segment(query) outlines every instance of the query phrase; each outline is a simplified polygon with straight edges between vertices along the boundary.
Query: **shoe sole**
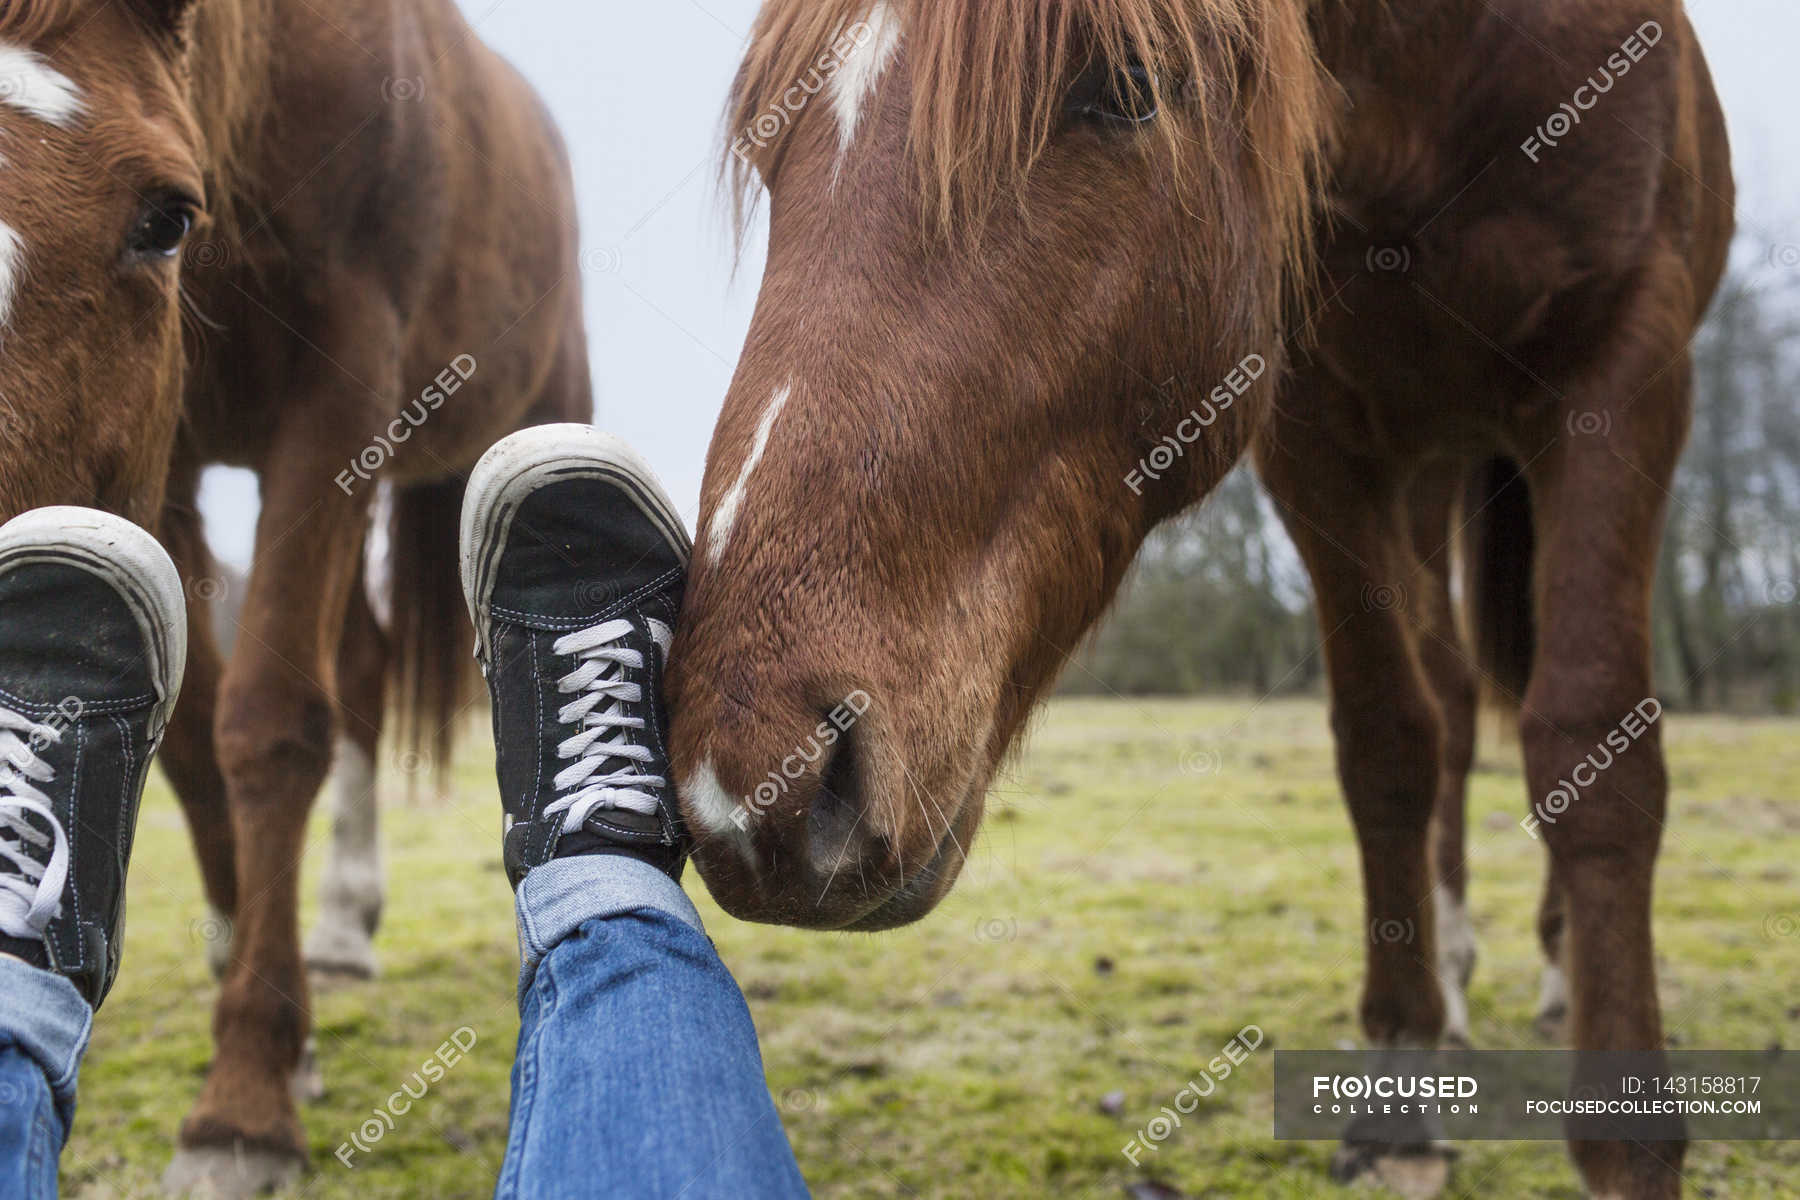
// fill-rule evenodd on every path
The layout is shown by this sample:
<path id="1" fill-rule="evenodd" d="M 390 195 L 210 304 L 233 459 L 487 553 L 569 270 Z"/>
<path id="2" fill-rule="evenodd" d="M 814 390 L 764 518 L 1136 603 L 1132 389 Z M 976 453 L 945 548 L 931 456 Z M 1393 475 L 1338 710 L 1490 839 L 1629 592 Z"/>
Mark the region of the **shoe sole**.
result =
<path id="1" fill-rule="evenodd" d="M 148 531 L 120 517 L 87 508 L 60 506 L 31 510 L 0 526 L 0 568 L 34 562 L 72 563 L 90 571 L 113 587 L 126 601 L 143 633 L 159 698 L 151 717 L 151 741 L 159 741 L 178 698 L 186 665 L 188 627 L 184 591 L 178 570 L 160 543 Z"/>
<path id="2" fill-rule="evenodd" d="M 493 572 L 510 533 L 512 522 L 523 503 L 541 487 L 574 478 L 597 479 L 616 484 L 663 533 L 686 567 L 692 552 L 691 538 L 662 485 L 645 460 L 623 440 L 585 425 L 560 424 L 532 427 L 504 438 L 485 454 L 471 475 L 466 490 L 460 525 L 460 568 L 464 596 L 478 636 L 477 652 L 485 658 L 487 650 L 487 613 L 493 585 Z"/>

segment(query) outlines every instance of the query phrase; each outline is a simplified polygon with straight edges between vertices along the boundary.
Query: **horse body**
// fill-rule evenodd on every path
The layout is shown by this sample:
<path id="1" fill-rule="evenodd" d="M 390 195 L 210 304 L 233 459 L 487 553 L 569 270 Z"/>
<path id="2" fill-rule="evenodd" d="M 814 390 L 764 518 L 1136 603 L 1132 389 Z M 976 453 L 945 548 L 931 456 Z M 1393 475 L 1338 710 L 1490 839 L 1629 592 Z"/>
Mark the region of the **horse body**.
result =
<path id="1" fill-rule="evenodd" d="M 1692 282 L 1686 291 L 1658 293 L 1657 323 L 1692 327 L 1723 270 L 1732 188 L 1721 113 L 1692 33 L 1678 5 L 1585 4 L 1581 20 L 1564 22 L 1542 4 L 1432 6 L 1429 16 L 1351 19 L 1349 5 L 1321 23 L 1322 53 L 1339 89 L 1318 287 L 1327 302 L 1308 312 L 1318 331 L 1308 368 L 1351 389 L 1356 399 L 1320 410 L 1331 437 L 1407 456 L 1519 449 L 1520 409 L 1549 400 L 1543 382 L 1570 373 L 1594 353 L 1589 341 L 1618 320 L 1621 295 L 1640 285 L 1648 261 L 1667 256 Z M 1614 74 L 1605 61 L 1654 14 L 1660 41 L 1603 95 L 1586 94 L 1603 152 L 1524 148 L 1561 102 L 1590 79 Z M 1540 47 L 1554 39 L 1554 60 Z"/>
<path id="2" fill-rule="evenodd" d="M 1723 123 L 1699 49 L 1678 0 L 1452 0 L 1417 6 L 1374 0 L 1087 0 L 1039 12 L 1032 4 L 823 5 L 773 0 L 754 34 L 733 120 L 748 130 L 848 23 L 863 19 L 882 59 L 852 60 L 828 85 L 834 122 L 810 109 L 749 158 L 771 193 L 771 243 L 763 296 L 709 456 L 698 556 L 673 666 L 676 764 L 701 870 L 722 905 L 744 917 L 819 927 L 881 928 L 928 912 L 960 869 L 991 773 L 1149 529 L 1207 491 L 1239 453 L 1250 451 L 1315 580 L 1342 783 L 1363 858 L 1368 937 L 1362 1026 L 1374 1047 L 1428 1046 L 1468 1037 L 1463 801 L 1482 684 L 1518 706 L 1528 784 L 1551 868 L 1539 929 L 1571 992 L 1570 1033 L 1578 1049 L 1660 1049 L 1649 901 L 1668 788 L 1655 721 L 1632 723 L 1650 698 L 1649 601 L 1664 508 L 1691 409 L 1686 346 L 1722 271 L 1731 232 L 1732 186 Z M 1596 1195 L 1664 1198 L 1679 1193 L 1680 1143 L 1573 1145 L 1577 1164 Z M 781 765 L 808 727 L 854 688 L 871 700 L 859 722 L 798 778 Z M 1624 723 L 1634 739 L 1570 804 L 1544 807 L 1591 749 Z M 1290 294 L 1257 247 L 1280 247 L 1292 187 L 1302 190 L 1312 230 L 1277 253 L 1306 284 Z M 1247 353 L 1268 361 L 1267 383 L 1216 402 Z M 1471 646 L 1452 607 L 1453 559 L 1461 564 Z"/>
<path id="3" fill-rule="evenodd" d="M 449 0 L 148 0 L 96 5 L 42 0 L 0 19 L 0 41 L 29 55 L 32 97 L 78 96 L 73 110 L 13 102 L 0 118 L 34 122 L 35 143 L 5 174 L 35 173 L 38 194 L 62 194 L 68 209 L 43 219 L 26 197 L 6 206 L 33 269 L 17 292 L 7 378 L 36 384 L 23 435 L 59 441 L 63 472 L 9 470 L 0 485 L 10 509 L 77 496 L 153 520 L 190 581 L 192 635 L 187 683 L 161 758 L 190 820 L 209 898 L 234 926 L 214 1028 L 218 1049 L 168 1183 L 246 1192 L 293 1173 L 307 1149 L 288 1089 L 308 1031 L 307 980 L 299 946 L 297 881 L 307 816 L 342 734 L 346 767 L 372 763 L 390 681 L 418 741 L 443 751 L 453 730 L 468 642 L 455 571 L 460 476 L 492 442 L 521 426 L 591 413 L 570 171 L 557 135 L 531 90 L 476 39 Z M 208 625 L 209 565 L 195 502 L 199 471 L 212 462 L 253 468 L 262 485 L 255 560 L 228 663 Z M 378 484 L 393 488 L 391 631 L 379 628 L 363 582 L 364 545 Z M 369 881 L 338 871 L 336 905 L 369 922 Z M 348 840 L 367 840 L 366 811 L 349 804 Z M 60 294 L 88 300 L 72 317 L 55 309 Z M 119 226 L 134 230 L 122 256 L 112 258 Z"/>
<path id="4" fill-rule="evenodd" d="M 267 88 L 243 99 L 246 146 L 221 182 L 232 191 L 233 222 L 184 282 L 199 312 L 229 335 L 197 331 L 187 395 L 189 436 L 197 458 L 264 469 L 285 431 L 271 416 L 279 402 L 246 395 L 246 382 L 288 372 L 295 339 L 315 330 L 327 338 L 355 328 L 358 316 L 375 320 L 389 348 L 379 380 L 327 362 L 345 392 L 337 438 L 359 450 L 388 429 L 402 387 L 410 401 L 459 355 L 477 355 L 476 386 L 494 375 L 482 396 L 506 395 L 515 415 L 543 392 L 553 371 L 567 368 L 573 327 L 566 295 L 577 244 L 567 158 L 534 92 L 473 35 L 450 0 L 414 0 L 400 6 L 340 0 L 327 10 L 281 0 L 242 0 L 243 15 L 226 18 L 220 5 L 200 0 L 195 52 L 245 24 L 239 47 L 259 46 Z M 484 448 L 497 420 L 493 405 L 444 403 L 380 466 L 380 479 L 398 485 L 437 482 Z M 500 219 L 520 207 L 528 219 Z M 206 102 L 203 70 L 195 84 Z M 373 489 L 359 477 L 352 491 Z"/>
<path id="5" fill-rule="evenodd" d="M 171 735 L 170 758 L 217 759 L 222 774 L 180 790 L 198 829 L 218 819 L 221 790 L 235 829 L 235 893 L 224 861 L 206 864 L 215 904 L 233 898 L 237 960 L 226 977 L 215 1026 L 220 1048 L 169 1181 L 178 1189 L 227 1165 L 227 1176 L 252 1187 L 306 1151 L 287 1088 L 307 1027 L 293 888 L 307 808 L 330 762 L 333 725 L 345 732 L 344 766 L 372 761 L 384 713 L 383 663 L 418 723 L 411 732 L 446 751 L 460 694 L 456 684 L 466 638 L 455 592 L 455 526 L 463 473 L 496 438 L 527 423 L 587 417 L 591 406 L 576 268 L 577 238 L 568 163 L 540 104 L 520 79 L 477 41 L 448 0 L 395 6 L 350 0 L 328 7 L 271 0 L 263 13 L 271 71 L 260 126 L 271 131 L 237 167 L 248 186 L 218 271 L 194 270 L 195 306 L 224 333 L 201 332 L 178 463 L 230 462 L 255 468 L 264 482 L 264 505 L 240 648 L 221 675 L 216 709 L 202 696 L 190 723 Z M 382 637 L 362 586 L 362 538 L 377 480 L 354 468 L 374 460 L 394 492 L 392 638 Z M 344 796 L 339 809 L 349 845 L 362 841 L 368 810 Z M 327 891 L 354 904 L 368 883 L 335 871 Z M 243 1146 L 267 1156 L 248 1173 L 237 1168 Z M 222 30 L 203 6 L 197 40 Z"/>
<path id="6" fill-rule="evenodd" d="M 1691 28 L 1678 4 L 1642 7 L 1593 3 L 1574 21 L 1544 5 L 1447 5 L 1397 26 L 1371 49 L 1328 31 L 1321 42 L 1345 96 L 1328 195 L 1331 228 L 1322 245 L 1317 345 L 1285 382 L 1257 447 L 1256 462 L 1313 577 L 1326 643 L 1341 771 L 1364 854 L 1370 929 L 1433 928 L 1418 939 L 1372 939 L 1361 1016 L 1376 1045 L 1423 1045 L 1470 1040 L 1466 988 L 1475 953 L 1466 915 L 1462 809 L 1473 752 L 1476 696 L 1483 687 L 1519 710 L 1531 797 L 1538 814 L 1585 753 L 1652 696 L 1649 604 L 1662 518 L 1692 404 L 1685 349 L 1723 270 L 1732 227 L 1732 186 L 1723 120 Z M 1647 908 L 1667 789 L 1655 727 L 1566 813 L 1529 823 L 1551 851 L 1540 929 L 1548 962 L 1545 1018 L 1558 1017 L 1566 971 L 1574 1002 L 1569 1025 L 1577 1047 L 1661 1046 Z M 1679 1148 L 1584 1144 L 1575 1155 L 1597 1191 L 1634 1196 L 1674 1194 Z M 1578 91 L 1597 132 L 1559 152 L 1529 136 Z M 1463 529 L 1474 645 L 1465 649 L 1452 609 L 1450 557 Z"/>

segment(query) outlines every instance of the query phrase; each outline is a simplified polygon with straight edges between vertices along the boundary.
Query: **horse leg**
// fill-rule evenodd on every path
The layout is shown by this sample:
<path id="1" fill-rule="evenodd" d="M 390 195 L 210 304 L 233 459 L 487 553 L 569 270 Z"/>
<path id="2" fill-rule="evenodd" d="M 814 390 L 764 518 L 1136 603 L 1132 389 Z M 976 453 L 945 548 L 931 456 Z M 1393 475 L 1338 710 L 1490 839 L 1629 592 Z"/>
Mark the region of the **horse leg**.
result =
<path id="1" fill-rule="evenodd" d="M 342 402 L 348 394 L 336 363 L 355 378 L 380 380 L 397 395 L 396 369 L 370 356 L 372 345 L 365 330 L 382 328 L 368 312 L 347 313 L 342 336 L 311 338 L 331 356 L 319 378 L 304 381 L 289 403 L 305 415 L 283 424 L 262 467 L 264 506 L 258 525 L 257 554 L 238 644 L 221 687 L 217 740 L 231 808 L 240 888 L 232 960 L 212 1022 L 217 1050 L 200 1097 L 181 1129 L 179 1151 L 164 1180 L 170 1191 L 244 1197 L 291 1181 L 304 1165 L 307 1145 L 289 1087 L 309 1033 L 308 982 L 299 947 L 298 884 L 309 810 L 330 766 L 335 712 L 335 658 L 364 543 L 368 495 L 347 495 L 331 481 L 359 450 L 354 440 L 367 419 Z"/>
<path id="2" fill-rule="evenodd" d="M 1330 681 L 1331 713 L 1340 775 L 1363 863 L 1366 972 L 1359 1017 L 1373 1051 L 1434 1049 L 1443 1033 L 1445 1012 L 1438 980 L 1430 851 L 1431 824 L 1438 788 L 1442 723 L 1418 664 L 1404 598 L 1416 571 L 1399 498 L 1386 486 L 1387 464 L 1352 461 L 1338 450 L 1296 461 L 1278 447 L 1293 440 L 1277 433 L 1259 457 L 1263 478 L 1282 506 L 1285 521 L 1313 579 Z M 1393 1154 L 1395 1147 L 1371 1144 L 1353 1126 L 1332 1170 L 1341 1181 L 1368 1173 L 1391 1179 L 1394 1171 L 1429 1171 L 1416 1185 L 1427 1194 L 1447 1184 L 1448 1168 L 1442 1158 Z M 1422 1129 L 1420 1143 L 1436 1139 Z"/>
<path id="3" fill-rule="evenodd" d="M 199 863 L 211 915 L 192 924 L 195 939 L 201 943 L 214 977 L 222 977 L 230 955 L 232 919 L 237 900 L 234 846 L 225 782 L 215 748 L 214 725 L 223 661 L 212 623 L 212 606 L 219 582 L 196 504 L 198 468 L 185 462 L 174 470 L 160 528 L 161 539 L 180 571 L 187 592 L 188 654 L 183 688 L 166 733 L 158 759 L 182 807 Z"/>
<path id="4" fill-rule="evenodd" d="M 1466 844 L 1467 778 L 1474 762 L 1479 694 L 1476 675 L 1458 629 L 1452 601 L 1450 552 L 1451 522 L 1463 485 L 1464 463 L 1448 460 L 1430 465 L 1414 482 L 1409 496 L 1414 554 L 1421 567 L 1416 609 L 1419 659 L 1438 710 L 1444 737 L 1434 811 L 1435 902 L 1438 975 L 1446 1006 L 1445 1045 L 1466 1047 L 1471 1044 L 1467 992 L 1477 960 L 1477 945 L 1467 903 Z"/>
<path id="5" fill-rule="evenodd" d="M 1536 828 L 1549 848 L 1562 917 L 1561 952 L 1570 985 L 1570 1026 L 1576 1050 L 1664 1052 L 1652 938 L 1652 888 L 1667 802 L 1667 779 L 1653 689 L 1650 604 L 1666 502 L 1691 410 L 1687 362 L 1641 333 L 1662 328 L 1663 310 L 1647 292 L 1620 313 L 1618 344 L 1601 348 L 1593 378 L 1578 381 L 1568 391 L 1569 408 L 1592 413 L 1601 433 L 1574 434 L 1560 411 L 1529 471 L 1534 518 L 1540 532 L 1535 584 L 1539 639 L 1520 727 Z M 1589 1189 L 1595 1197 L 1667 1200 L 1680 1195 L 1684 1141 L 1576 1141 L 1569 1147 Z"/>
<path id="6" fill-rule="evenodd" d="M 306 947 L 306 965 L 317 975 L 367 980 L 375 977 L 379 968 L 371 939 L 378 928 L 384 901 L 384 877 L 379 848 L 376 763 L 383 722 L 387 653 L 385 641 L 360 576 L 350 595 L 338 661 L 338 697 L 341 721 L 333 768 L 334 802 L 330 856 L 321 885 L 321 912 Z"/>

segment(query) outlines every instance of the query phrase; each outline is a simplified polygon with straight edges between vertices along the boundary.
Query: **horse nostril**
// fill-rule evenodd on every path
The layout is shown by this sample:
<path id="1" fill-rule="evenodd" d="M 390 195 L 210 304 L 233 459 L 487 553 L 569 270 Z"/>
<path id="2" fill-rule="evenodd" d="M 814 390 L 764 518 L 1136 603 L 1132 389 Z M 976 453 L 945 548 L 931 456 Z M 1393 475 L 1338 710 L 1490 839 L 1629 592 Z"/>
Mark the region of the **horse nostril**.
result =
<path id="1" fill-rule="evenodd" d="M 820 784 L 808 815 L 808 836 L 810 856 L 815 866 L 830 870 L 859 857 L 859 840 L 867 841 L 871 833 L 864 825 L 866 813 L 862 784 L 862 769 L 853 732 L 846 730 L 840 734 L 821 773 Z"/>

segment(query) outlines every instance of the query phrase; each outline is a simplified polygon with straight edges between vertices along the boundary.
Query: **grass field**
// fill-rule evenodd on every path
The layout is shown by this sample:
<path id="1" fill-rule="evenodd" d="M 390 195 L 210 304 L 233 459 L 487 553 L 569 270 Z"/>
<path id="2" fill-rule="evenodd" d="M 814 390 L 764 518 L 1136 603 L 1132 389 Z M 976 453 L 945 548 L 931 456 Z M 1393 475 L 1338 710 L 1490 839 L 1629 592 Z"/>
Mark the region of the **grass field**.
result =
<path id="1" fill-rule="evenodd" d="M 820 1197 L 1122 1196 L 1127 1185 L 1151 1177 L 1198 1198 L 1327 1196 L 1328 1145 L 1270 1140 L 1271 1048 L 1330 1048 L 1353 1038 L 1363 928 L 1354 848 L 1335 784 L 1323 706 L 1313 703 L 1062 701 L 1050 707 L 1021 762 L 994 794 L 968 869 L 951 897 L 922 925 L 885 935 L 824 935 L 741 925 L 721 915 L 689 874 L 711 932 L 751 1001 L 771 1079 L 804 1172 Z M 317 996 L 316 1021 L 328 1096 L 305 1112 L 315 1161 L 301 1194 L 322 1199 L 487 1197 L 504 1151 L 516 957 L 489 762 L 470 752 L 446 801 L 394 803 L 384 817 L 391 873 L 381 983 Z M 1800 861 L 1800 723 L 1672 717 L 1668 735 L 1675 795 L 1657 908 L 1663 1001 L 1673 1039 L 1687 1048 L 1800 1047 Z M 101 1198 L 149 1194 L 207 1064 L 212 983 L 201 955 L 207 928 L 180 814 L 159 782 L 148 798 L 133 868 L 125 974 L 98 1022 L 65 1171 L 65 1194 Z M 1489 748 L 1473 781 L 1472 907 L 1483 950 L 1472 994 L 1475 1040 L 1484 1047 L 1529 1047 L 1539 961 L 1531 933 L 1542 848 L 1518 827 L 1524 797 L 1514 749 Z M 1579 1197 L 1575 1177 L 1557 1144 L 1466 1144 L 1452 1190 L 1469 1197 Z M 1692 1194 L 1732 1198 L 1800 1196 L 1800 1143 L 1713 1143 L 1690 1152 Z M 1255 1022 L 1269 1042 L 1138 1169 L 1120 1149 L 1237 1030 Z M 465 1027 L 476 1039 L 467 1056 L 350 1171 L 332 1153 L 444 1041 Z M 308 861 L 309 897 L 323 856 Z"/>

